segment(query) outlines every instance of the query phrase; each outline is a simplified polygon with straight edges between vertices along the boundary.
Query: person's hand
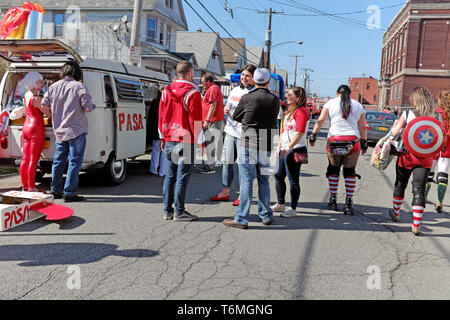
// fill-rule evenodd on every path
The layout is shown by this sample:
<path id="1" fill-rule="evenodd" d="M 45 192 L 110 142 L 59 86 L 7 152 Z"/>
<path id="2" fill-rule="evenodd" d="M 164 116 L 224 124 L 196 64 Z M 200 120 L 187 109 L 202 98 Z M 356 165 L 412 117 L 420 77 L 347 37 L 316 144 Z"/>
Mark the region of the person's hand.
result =
<path id="1" fill-rule="evenodd" d="M 207 130 L 209 128 L 210 122 L 208 121 L 204 121 L 206 122 L 203 122 L 202 128 L 205 130 Z"/>
<path id="2" fill-rule="evenodd" d="M 312 133 L 309 138 L 309 142 L 310 146 L 314 146 L 317 138 L 316 139 L 317 134 Z"/>
<path id="3" fill-rule="evenodd" d="M 165 140 L 163 139 L 161 139 L 161 150 L 164 151 L 166 150 L 164 150 L 165 146 Z"/>
<path id="4" fill-rule="evenodd" d="M 280 154 L 280 150 L 281 149 L 277 148 L 274 155 L 275 155 L 275 158 L 278 158 Z"/>
<path id="5" fill-rule="evenodd" d="M 367 140 L 363 139 L 361 139 L 360 142 L 361 146 L 362 154 L 365 154 L 366 153 L 368 148 L 368 144 Z"/>
<path id="6" fill-rule="evenodd" d="M 281 149 L 281 158 L 283 158 L 284 159 L 287 155 L 289 152 L 289 150 L 287 150 L 283 149 L 282 151 Z"/>

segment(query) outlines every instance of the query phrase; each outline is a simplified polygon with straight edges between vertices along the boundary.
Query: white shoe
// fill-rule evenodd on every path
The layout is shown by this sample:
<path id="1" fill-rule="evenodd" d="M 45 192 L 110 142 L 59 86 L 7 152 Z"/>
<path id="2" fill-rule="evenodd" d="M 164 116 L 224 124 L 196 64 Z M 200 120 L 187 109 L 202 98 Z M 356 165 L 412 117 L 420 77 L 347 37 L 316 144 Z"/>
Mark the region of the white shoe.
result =
<path id="1" fill-rule="evenodd" d="M 216 160 L 214 165 L 215 167 L 219 167 L 223 165 L 222 164 L 220 161 Z"/>
<path id="2" fill-rule="evenodd" d="M 285 210 L 285 205 L 283 204 L 279 204 L 277 203 L 273 205 L 269 208 L 271 208 L 273 212 L 284 212 Z"/>
<path id="3" fill-rule="evenodd" d="M 285 218 L 296 217 L 297 215 L 297 214 L 296 210 L 295 210 L 291 208 L 287 210 L 280 214 L 280 216 Z"/>

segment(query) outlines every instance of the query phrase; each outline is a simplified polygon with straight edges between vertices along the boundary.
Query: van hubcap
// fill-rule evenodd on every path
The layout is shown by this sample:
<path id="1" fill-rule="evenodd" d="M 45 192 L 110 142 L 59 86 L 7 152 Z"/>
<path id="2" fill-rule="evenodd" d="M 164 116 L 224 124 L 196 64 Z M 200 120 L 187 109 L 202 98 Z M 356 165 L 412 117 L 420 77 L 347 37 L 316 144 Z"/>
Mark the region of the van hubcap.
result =
<path id="1" fill-rule="evenodd" d="M 113 162 L 112 171 L 114 177 L 118 179 L 119 177 L 120 179 L 123 174 L 124 168 L 123 160 L 117 160 Z"/>

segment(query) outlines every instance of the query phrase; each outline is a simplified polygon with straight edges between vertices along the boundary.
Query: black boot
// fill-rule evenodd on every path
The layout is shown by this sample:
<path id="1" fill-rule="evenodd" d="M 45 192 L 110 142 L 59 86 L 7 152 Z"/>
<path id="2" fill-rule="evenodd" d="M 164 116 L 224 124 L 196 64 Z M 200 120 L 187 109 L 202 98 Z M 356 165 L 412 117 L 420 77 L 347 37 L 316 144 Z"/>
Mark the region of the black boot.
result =
<path id="1" fill-rule="evenodd" d="M 353 202 L 352 198 L 346 198 L 344 208 L 344 214 L 347 215 L 353 215 L 353 211 L 352 206 L 353 206 Z"/>
<path id="2" fill-rule="evenodd" d="M 337 198 L 336 194 L 331 194 L 329 200 L 328 205 L 328 209 L 331 210 L 338 211 L 337 202 Z"/>

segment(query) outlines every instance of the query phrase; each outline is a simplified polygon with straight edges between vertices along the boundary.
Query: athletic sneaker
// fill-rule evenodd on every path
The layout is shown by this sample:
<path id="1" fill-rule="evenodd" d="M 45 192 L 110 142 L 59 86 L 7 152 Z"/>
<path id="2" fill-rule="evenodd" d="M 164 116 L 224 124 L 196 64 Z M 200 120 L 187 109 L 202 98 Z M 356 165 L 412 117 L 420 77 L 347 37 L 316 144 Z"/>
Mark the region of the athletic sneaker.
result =
<path id="1" fill-rule="evenodd" d="M 285 204 L 281 204 L 277 203 L 273 205 L 269 208 L 271 208 L 273 212 L 285 212 Z"/>
<path id="2" fill-rule="evenodd" d="M 164 220 L 172 220 L 174 215 L 174 213 L 172 212 L 168 213 L 164 213 Z"/>
<path id="3" fill-rule="evenodd" d="M 443 207 L 442 203 L 438 203 L 440 202 L 437 203 L 435 208 L 438 213 L 442 213 L 443 211 Z"/>
<path id="4" fill-rule="evenodd" d="M 394 222 L 398 222 L 400 219 L 399 214 L 398 216 L 394 214 L 394 212 L 392 208 L 389 209 L 389 214 L 391 218 Z"/>
<path id="5" fill-rule="evenodd" d="M 204 166 L 200 168 L 200 173 L 203 174 L 211 174 L 215 173 L 215 171 L 214 166 L 206 164 L 205 166 L 204 164 Z"/>
<path id="6" fill-rule="evenodd" d="M 182 212 L 184 213 L 178 214 L 174 214 L 173 219 L 175 221 L 194 221 L 198 220 L 198 216 L 193 215 L 186 211 Z"/>
<path id="7" fill-rule="evenodd" d="M 281 217 L 290 218 L 290 217 L 294 217 L 298 216 L 296 210 L 291 208 L 287 210 L 280 214 Z"/>

